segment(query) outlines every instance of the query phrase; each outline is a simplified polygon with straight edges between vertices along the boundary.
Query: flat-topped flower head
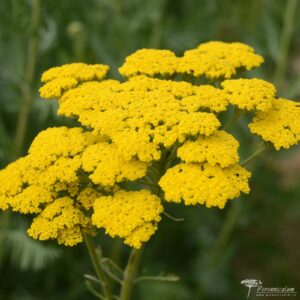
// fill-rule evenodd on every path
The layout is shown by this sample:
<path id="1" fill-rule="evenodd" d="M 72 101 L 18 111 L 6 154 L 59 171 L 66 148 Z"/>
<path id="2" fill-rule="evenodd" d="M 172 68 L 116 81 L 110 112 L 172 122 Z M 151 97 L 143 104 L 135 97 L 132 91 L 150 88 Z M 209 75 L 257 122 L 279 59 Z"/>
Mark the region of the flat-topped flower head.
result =
<path id="1" fill-rule="evenodd" d="M 130 77 L 138 75 L 147 75 L 152 77 L 156 75 L 161 75 L 166 76 L 173 75 L 176 71 L 178 63 L 178 59 L 174 53 L 169 50 L 147 49 L 140 49 L 127 57 L 124 64 L 119 68 L 119 71 L 123 76 Z"/>
<path id="2" fill-rule="evenodd" d="M 63 244 L 67 246 L 72 246 L 82 242 L 83 239 L 80 228 L 87 226 L 88 220 L 83 214 L 80 210 L 75 207 L 71 198 L 66 197 L 62 197 L 57 199 L 52 203 L 47 206 L 33 221 L 30 228 L 28 230 L 28 234 L 32 237 L 36 239 L 42 240 L 57 239 L 59 244 Z"/>
<path id="3" fill-rule="evenodd" d="M 193 205 L 199 204 L 208 207 L 224 207 L 228 200 L 239 197 L 241 193 L 249 193 L 248 181 L 251 174 L 239 164 L 238 140 L 220 128 L 227 128 L 241 112 L 255 114 L 249 126 L 251 132 L 274 144 L 276 149 L 287 148 L 300 141 L 300 108 L 298 103 L 288 100 L 275 98 L 276 89 L 272 84 L 260 79 L 228 79 L 237 74 L 239 70 L 249 70 L 260 65 L 264 60 L 245 44 L 218 42 L 201 43 L 196 49 L 188 50 L 180 57 L 168 50 L 142 49 L 128 56 L 119 71 L 127 79 L 123 82 L 111 79 L 104 80 L 109 68 L 105 65 L 91 65 L 76 63 L 53 68 L 45 72 L 42 77 L 41 96 L 48 99 L 57 98 L 59 115 L 76 120 L 77 127 L 71 128 L 66 127 L 50 128 L 39 133 L 32 143 L 26 156 L 18 159 L 0 172 L 0 198 L 0 209 L 35 215 L 28 234 L 36 240 L 56 240 L 60 244 L 72 246 L 83 241 L 83 234 L 94 235 L 97 228 L 103 228 L 111 237 L 120 236 L 128 246 L 139 248 L 148 241 L 157 229 L 165 201 Z M 233 105 L 237 108 L 229 123 L 222 125 L 222 120 L 227 120 Z"/>
<path id="4" fill-rule="evenodd" d="M 204 76 L 211 79 L 224 78 L 230 78 L 235 75 L 238 69 L 243 68 L 247 70 L 257 67 L 263 62 L 263 58 L 261 56 L 254 53 L 254 49 L 247 45 L 240 43 L 229 43 L 214 41 L 201 44 L 195 49 L 185 51 L 184 56 L 181 58 L 178 73 L 186 73 L 197 77 Z"/>
<path id="5" fill-rule="evenodd" d="M 38 168 L 42 168 L 42 166 L 47 166 L 60 157 L 73 157 L 77 154 L 82 152 L 87 145 L 87 140 L 81 128 L 55 127 L 49 128 L 39 133 L 33 141 L 29 149 L 28 153 L 31 154 L 32 159 Z"/>
<path id="6" fill-rule="evenodd" d="M 124 155 L 125 159 L 129 160 L 136 156 L 141 160 L 147 162 L 160 159 L 160 146 L 170 147 L 178 141 L 184 141 L 187 136 L 200 134 L 208 135 L 214 132 L 221 124 L 213 113 L 201 112 L 201 109 L 206 110 L 210 106 L 208 96 L 215 92 L 210 111 L 220 111 L 226 106 L 224 98 L 222 98 L 220 90 L 212 87 L 205 99 L 202 91 L 202 104 L 195 105 L 184 99 L 201 92 L 199 87 L 183 82 L 178 82 L 148 78 L 144 76 L 139 76 L 123 83 L 118 83 L 114 81 L 104 82 L 88 82 L 67 92 L 61 99 L 59 113 L 68 116 L 72 116 L 76 118 L 85 126 L 91 129 L 95 135 L 103 135 L 109 137 Z"/>
<path id="7" fill-rule="evenodd" d="M 124 238 L 124 242 L 129 245 L 136 248 L 140 248 L 142 243 L 148 241 L 157 229 L 157 224 L 161 219 L 160 215 L 163 210 L 160 199 L 156 196 L 151 194 L 148 190 L 142 190 L 138 191 L 119 191 L 113 196 L 101 197 L 96 200 L 94 204 L 94 212 L 92 219 L 93 224 L 100 228 L 104 228 L 107 234 L 113 237 L 118 236 Z"/>
<path id="8" fill-rule="evenodd" d="M 223 90 L 224 95 L 228 102 L 236 106 L 241 109 L 249 110 L 268 111 L 272 106 L 273 100 L 275 96 L 276 90 L 274 86 L 270 83 L 260 79 L 255 78 L 253 79 L 238 79 L 226 80 L 221 83 Z"/>
<path id="9" fill-rule="evenodd" d="M 106 75 L 109 69 L 110 68 L 106 65 L 99 64 L 95 65 L 90 65 L 82 63 L 74 63 L 56 67 L 54 67 L 43 73 L 41 81 L 45 83 L 40 89 L 41 98 L 42 97 L 46 99 L 59 98 L 63 95 L 63 93 L 72 88 L 83 82 L 90 81 L 101 81 Z"/>
<path id="10" fill-rule="evenodd" d="M 104 186 L 114 186 L 116 182 L 120 182 L 126 180 L 132 181 L 142 177 L 146 175 L 148 164 L 135 159 L 128 161 L 123 158 L 122 154 L 115 145 L 103 142 L 103 143 L 96 144 L 88 147 L 84 152 L 82 156 L 82 168 L 91 175 L 89 175 L 92 182 L 96 184 L 100 184 Z"/>
<path id="11" fill-rule="evenodd" d="M 263 140 L 267 141 L 272 143 L 277 150 L 281 148 L 289 148 L 293 145 L 297 144 L 300 140 L 300 104 L 296 102 L 289 100 L 280 98 L 282 99 L 272 100 L 272 108 L 266 112 L 257 112 L 251 123 L 249 125 L 250 131 L 254 134 L 261 136 Z"/>
<path id="12" fill-rule="evenodd" d="M 187 95 L 186 97 L 182 98 L 181 102 L 182 106 L 186 108 L 190 112 L 202 110 L 209 110 L 210 112 L 214 112 L 218 113 L 226 110 L 229 103 L 224 94 L 223 91 L 211 85 L 205 85 L 194 86 L 194 92 L 191 96 Z"/>
<path id="13" fill-rule="evenodd" d="M 90 81 L 101 81 L 106 75 L 109 69 L 109 66 L 100 64 L 91 65 L 83 63 L 73 63 L 69 64 L 64 64 L 66 65 L 51 68 L 42 74 L 41 81 L 45 83 L 49 82 L 55 79 L 62 78 L 73 78 L 81 82 Z"/>
<path id="14" fill-rule="evenodd" d="M 186 141 L 182 146 L 178 148 L 177 152 L 179 157 L 184 161 L 188 163 L 200 163 L 207 162 L 213 166 L 218 164 L 222 167 L 226 167 L 233 164 L 237 163 L 239 159 L 238 151 L 239 143 L 233 136 L 228 133 L 224 131 L 216 131 L 211 135 L 207 137 L 200 136 L 194 141 Z"/>
<path id="15" fill-rule="evenodd" d="M 9 204 L 12 208 L 13 211 L 19 212 L 25 214 L 29 214 L 38 213 L 42 211 L 42 206 L 47 203 L 52 202 L 56 195 L 56 194 L 51 191 L 45 187 L 37 185 L 31 185 L 26 188 L 20 193 L 14 196 L 9 198 Z"/>
<path id="16" fill-rule="evenodd" d="M 220 208 L 223 208 L 228 200 L 233 199 L 239 196 L 241 192 L 245 193 L 249 193 L 248 179 L 251 174 L 244 168 L 238 165 L 233 165 L 226 168 L 222 168 L 216 165 L 212 166 L 208 164 L 190 164 L 180 164 L 170 168 L 160 180 L 159 184 L 165 193 L 165 197 L 166 201 L 178 203 L 182 201 L 187 205 L 205 204 L 208 207 L 216 206 Z"/>

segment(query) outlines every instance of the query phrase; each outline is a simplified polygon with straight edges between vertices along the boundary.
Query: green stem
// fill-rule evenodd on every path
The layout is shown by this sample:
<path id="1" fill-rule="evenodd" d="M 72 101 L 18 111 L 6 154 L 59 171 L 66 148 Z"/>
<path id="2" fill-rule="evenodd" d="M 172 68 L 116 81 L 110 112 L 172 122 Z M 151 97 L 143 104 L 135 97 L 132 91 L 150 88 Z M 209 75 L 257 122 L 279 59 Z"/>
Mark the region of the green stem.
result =
<path id="1" fill-rule="evenodd" d="M 89 235 L 85 235 L 84 238 L 93 266 L 98 278 L 102 288 L 104 296 L 106 300 L 113 300 L 113 298 L 108 279 L 102 268 L 100 264 L 101 258 L 99 253 L 96 253 L 96 250 L 92 239 Z"/>
<path id="2" fill-rule="evenodd" d="M 214 267 L 216 265 L 219 255 L 224 248 L 228 241 L 235 227 L 238 218 L 239 212 L 239 206 L 238 202 L 236 202 L 231 204 L 220 232 L 219 233 L 217 238 L 213 249 L 211 253 L 210 260 L 210 266 Z"/>
<path id="3" fill-rule="evenodd" d="M 275 84 L 279 87 L 282 85 L 282 81 L 284 77 L 285 72 L 288 58 L 288 54 L 292 35 L 294 22 L 296 13 L 297 0 L 287 0 L 286 5 L 283 22 L 283 27 L 281 35 L 280 44 L 280 52 L 278 56 L 277 65 L 275 71 L 274 80 Z"/>
<path id="4" fill-rule="evenodd" d="M 38 37 L 37 35 L 39 26 L 40 14 L 40 9 L 41 5 L 40 0 L 33 0 L 32 5 L 31 17 L 30 30 L 27 51 L 27 56 L 25 74 L 25 80 L 22 86 L 21 99 L 21 105 L 18 117 L 16 129 L 16 133 L 14 141 L 13 152 L 13 159 L 21 155 L 27 129 L 28 121 L 29 114 L 33 99 L 32 83 L 33 83 L 38 53 Z"/>
<path id="5" fill-rule="evenodd" d="M 149 42 L 149 47 L 152 48 L 159 48 L 161 43 L 161 39 L 163 30 L 163 24 L 164 18 L 167 2 L 166 0 L 163 0 L 159 2 L 160 4 L 159 12 L 155 21 L 153 25 L 152 23 L 152 31 L 150 35 Z"/>
<path id="6" fill-rule="evenodd" d="M 206 274 L 206 280 L 207 285 L 203 286 L 203 291 L 199 286 L 198 293 L 198 299 L 205 299 L 204 295 L 206 294 L 206 290 L 205 286 L 210 286 L 211 282 L 212 282 L 218 267 L 221 254 L 226 246 L 236 226 L 239 214 L 239 210 L 240 210 L 238 201 L 230 204 L 232 205 L 230 206 L 224 221 L 220 230 L 216 238 L 214 245 L 209 254 L 207 261 L 207 269 L 205 270 Z"/>
<path id="7" fill-rule="evenodd" d="M 240 163 L 240 165 L 244 166 L 245 165 L 252 161 L 254 159 L 258 156 L 263 152 L 267 149 L 266 148 L 265 144 L 264 144 L 259 148 L 251 155 Z"/>
<path id="8" fill-rule="evenodd" d="M 3 244 L 4 241 L 6 237 L 7 233 L 7 229 L 9 228 L 10 212 L 11 211 L 5 211 L 2 215 L 0 221 L 0 265 L 2 260 L 5 248 Z"/>
<path id="9" fill-rule="evenodd" d="M 127 265 L 125 269 L 123 283 L 121 289 L 120 296 L 119 300 L 129 300 L 131 296 L 133 288 L 134 282 L 135 281 L 138 268 L 142 252 L 142 247 L 139 249 L 132 249 Z"/>
<path id="10" fill-rule="evenodd" d="M 173 221 L 177 222 L 181 222 L 184 221 L 184 218 L 177 218 L 165 212 L 162 213 L 165 215 L 165 216 Z"/>
<path id="11" fill-rule="evenodd" d="M 139 283 L 145 281 L 152 281 L 169 282 L 175 282 L 179 280 L 179 277 L 177 276 L 144 276 L 137 278 L 135 281 L 135 283 Z"/>
<path id="12" fill-rule="evenodd" d="M 239 202 L 235 202 L 231 204 L 231 205 L 227 213 L 226 217 L 217 237 L 212 250 L 209 255 L 208 261 L 208 265 L 209 271 L 207 275 L 207 282 L 211 282 L 214 271 L 218 264 L 219 259 L 220 255 L 227 244 L 237 224 L 238 217 L 240 212 L 240 206 Z M 266 145 L 264 144 L 259 148 L 255 152 L 242 162 L 239 164 L 244 165 L 248 163 L 254 159 L 266 149 Z M 199 297 L 201 298 L 202 293 L 199 290 Z"/>

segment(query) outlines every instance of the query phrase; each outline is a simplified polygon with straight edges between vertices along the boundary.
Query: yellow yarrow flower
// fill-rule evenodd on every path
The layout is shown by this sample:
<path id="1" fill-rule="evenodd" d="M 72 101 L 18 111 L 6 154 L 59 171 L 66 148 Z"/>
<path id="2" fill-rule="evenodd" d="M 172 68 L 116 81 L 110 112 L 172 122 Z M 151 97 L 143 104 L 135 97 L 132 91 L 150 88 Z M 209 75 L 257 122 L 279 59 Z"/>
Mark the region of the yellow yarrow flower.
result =
<path id="1" fill-rule="evenodd" d="M 145 76 L 135 76 L 130 78 L 115 90 L 120 90 L 128 91 L 132 90 L 145 92 L 157 90 L 165 92 L 170 94 L 178 100 L 179 100 L 190 95 L 193 95 L 198 87 L 188 82 L 184 81 L 178 81 L 163 79 L 153 78 Z"/>
<path id="2" fill-rule="evenodd" d="M 10 198 L 8 202 L 11 207 L 13 211 L 15 211 L 26 214 L 30 214 L 37 213 L 41 212 L 41 206 L 45 204 L 53 201 L 55 194 L 44 187 L 31 185 L 26 188 L 20 193 L 15 196 Z"/>
<path id="3" fill-rule="evenodd" d="M 204 76 L 212 79 L 221 78 L 230 78 L 237 73 L 237 69 L 242 68 L 249 70 L 260 65 L 263 61 L 262 57 L 254 53 L 254 49 L 249 46 L 241 43 L 229 43 L 214 41 L 201 44 L 195 49 L 185 51 L 184 55 L 180 61 L 179 73 L 186 73 L 197 77 Z"/>
<path id="4" fill-rule="evenodd" d="M 293 145 L 297 144 L 300 140 L 300 104 L 296 102 L 281 98 L 280 99 L 271 101 L 273 108 L 265 112 L 257 112 L 251 123 L 249 125 L 250 131 L 254 134 L 261 136 L 263 140 L 273 143 L 277 151 L 281 148 L 289 148 Z"/>
<path id="5" fill-rule="evenodd" d="M 161 74 L 165 76 L 174 74 L 176 72 L 177 64 L 178 59 L 174 53 L 168 50 L 146 49 L 141 49 L 127 57 L 124 64 L 119 68 L 119 72 L 124 76 L 129 77 L 144 74 L 151 76 Z"/>
<path id="6" fill-rule="evenodd" d="M 228 101 L 225 96 L 222 90 L 210 85 L 202 85 L 198 86 L 194 86 L 194 91 L 193 95 L 182 98 L 181 102 L 182 106 L 186 108 L 189 112 L 197 111 L 203 109 L 209 109 L 209 111 L 218 113 L 226 110 L 228 105 Z"/>
<path id="7" fill-rule="evenodd" d="M 246 79 L 226 80 L 221 83 L 223 90 L 224 95 L 228 102 L 236 106 L 241 109 L 249 110 L 268 111 L 272 106 L 272 102 L 275 96 L 276 90 L 274 86 L 270 83 L 260 79 L 255 78 L 253 79 Z"/>
<path id="8" fill-rule="evenodd" d="M 109 137 L 128 161 L 136 155 L 140 160 L 147 162 L 160 159 L 160 146 L 170 147 L 177 141 L 182 142 L 189 135 L 196 135 L 200 134 L 209 135 L 221 125 L 214 114 L 199 111 L 199 107 L 183 100 L 187 97 L 200 92 L 200 88 L 187 83 L 167 81 L 140 76 L 118 85 L 115 81 L 110 81 L 111 85 L 104 85 L 105 81 L 101 82 L 88 82 L 68 92 L 62 97 L 59 112 L 64 115 L 77 117 L 82 124 L 92 130 L 95 135 L 100 135 Z M 213 88 L 208 92 L 211 96 L 215 91 L 215 98 L 219 98 L 212 105 L 212 110 L 222 110 L 226 102 L 221 98 L 220 90 Z M 210 105 L 202 103 L 202 107 L 206 109 Z"/>
<path id="9" fill-rule="evenodd" d="M 200 137 L 194 141 L 186 141 L 182 146 L 178 148 L 178 156 L 184 161 L 188 163 L 193 162 L 200 163 L 207 162 L 213 166 L 218 164 L 222 167 L 226 167 L 233 164 L 237 163 L 239 159 L 238 151 L 239 143 L 233 136 L 228 133 L 224 131 L 216 131 L 211 135 L 207 137 Z"/>
<path id="10" fill-rule="evenodd" d="M 67 246 L 72 246 L 82 241 L 82 236 L 79 230 L 81 226 L 87 226 L 88 220 L 79 209 L 75 208 L 73 204 L 73 199 L 66 197 L 56 199 L 53 203 L 52 203 L 47 206 L 33 221 L 30 228 L 28 230 L 28 234 L 32 237 L 36 239 L 42 240 L 57 239 L 59 243 L 63 243 Z M 65 231 L 66 231 L 71 230 L 67 236 Z"/>
<path id="11" fill-rule="evenodd" d="M 76 119 L 82 126 L 73 128 L 64 127 L 50 128 L 39 133 L 32 143 L 26 156 L 12 163 L 0 172 L 0 181 L 5 183 L 0 186 L 0 209 L 35 215 L 28 233 L 31 237 L 41 240 L 56 240 L 60 244 L 72 246 L 82 242 L 84 234 L 94 235 L 97 228 L 104 228 L 108 235 L 121 237 L 127 245 L 138 248 L 154 234 L 160 221 L 164 201 L 223 208 L 228 200 L 236 198 L 242 193 L 249 193 L 248 181 L 251 173 L 238 164 L 239 158 L 238 151 L 239 143 L 231 134 L 219 129 L 225 112 L 230 105 L 236 106 L 239 110 L 254 111 L 255 116 L 249 126 L 251 132 L 274 144 L 276 149 L 287 148 L 300 141 L 300 107 L 296 102 L 275 98 L 276 89 L 272 84 L 260 79 L 229 79 L 241 69 L 249 70 L 260 65 L 264 60 L 250 47 L 240 43 L 227 43 L 214 41 L 198 45 L 197 49 L 187 50 L 181 58 L 168 50 L 142 49 L 127 57 L 119 72 L 129 79 L 123 82 L 111 79 L 103 80 L 109 68 L 105 65 L 90 65 L 78 63 L 52 68 L 42 75 L 41 96 L 48 99 L 57 98 L 59 106 L 58 115 Z M 202 84 L 193 84 L 182 79 L 188 79 L 187 75 L 201 77 Z M 172 76 L 173 80 L 161 78 Z"/>
<path id="12" fill-rule="evenodd" d="M 59 98 L 68 90 L 78 85 L 79 83 L 93 80 L 97 81 L 101 81 L 106 75 L 109 69 L 108 65 L 89 65 L 82 63 L 74 63 L 56 67 L 54 67 L 43 73 L 42 80 L 45 84 L 40 89 L 41 96 L 46 99 Z"/>
<path id="13" fill-rule="evenodd" d="M 87 145 L 87 141 L 82 129 L 78 128 L 57 127 L 55 128 L 49 128 L 39 133 L 32 143 L 28 151 L 31 157 L 35 167 L 42 169 L 48 166 L 55 161 L 60 157 L 72 157 L 79 153 L 83 151 Z"/>
<path id="14" fill-rule="evenodd" d="M 160 215 L 163 210 L 160 199 L 146 190 L 142 190 L 140 191 L 119 191 L 113 196 L 104 196 L 97 199 L 94 204 L 94 213 L 92 216 L 92 222 L 99 228 L 104 228 L 106 232 L 112 237 L 117 236 L 124 238 L 124 242 L 129 245 L 136 248 L 140 248 L 142 243 L 148 241 L 151 236 L 157 230 L 157 224 L 161 219 Z"/>
<path id="15" fill-rule="evenodd" d="M 250 178 L 250 172 L 238 165 L 233 165 L 226 168 L 222 168 L 216 165 L 212 166 L 208 164 L 180 164 L 167 170 L 160 180 L 159 184 L 165 193 L 165 197 L 166 201 L 178 203 L 182 201 L 187 205 L 205 204 L 208 207 L 216 206 L 223 209 L 228 199 L 233 199 L 239 196 L 241 192 L 245 193 L 249 193 L 248 178 Z"/>
<path id="16" fill-rule="evenodd" d="M 41 82 L 46 83 L 58 78 L 74 78 L 79 81 L 85 81 L 102 80 L 106 75 L 109 69 L 108 65 L 95 64 L 97 65 L 90 65 L 82 63 L 72 63 L 61 66 L 51 68 L 42 74 Z"/>
<path id="17" fill-rule="evenodd" d="M 178 57 L 172 52 L 168 50 L 146 49 L 139 50 L 127 57 L 123 66 L 119 68 L 119 72 L 123 75 L 127 77 L 142 75 L 155 76 L 159 75 L 164 76 L 169 76 L 175 74 L 189 74 L 197 77 L 202 76 L 214 79 L 222 77 L 229 78 L 236 74 L 238 68 L 243 68 L 249 70 L 260 65 L 263 61 L 262 57 L 254 52 L 254 49 L 247 45 L 240 43 L 229 43 L 214 41 L 201 44 L 195 49 L 187 50 L 182 57 Z"/>
<path id="18" fill-rule="evenodd" d="M 118 149 L 114 144 L 104 143 L 100 143 L 88 147 L 83 153 L 82 158 L 82 164 L 83 170 L 91 174 L 89 176 L 93 183 L 98 184 L 105 186 L 113 186 L 116 182 L 120 182 L 126 180 L 134 180 L 145 176 L 148 164 L 139 161 L 135 159 L 131 161 L 126 161 L 122 156 Z"/>

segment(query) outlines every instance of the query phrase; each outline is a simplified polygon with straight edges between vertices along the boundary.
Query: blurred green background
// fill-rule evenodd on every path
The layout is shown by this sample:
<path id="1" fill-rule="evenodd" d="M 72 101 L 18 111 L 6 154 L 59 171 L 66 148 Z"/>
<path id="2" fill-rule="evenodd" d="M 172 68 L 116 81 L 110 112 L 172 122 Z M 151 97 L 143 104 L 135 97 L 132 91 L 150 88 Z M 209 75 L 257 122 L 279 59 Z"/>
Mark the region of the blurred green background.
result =
<path id="1" fill-rule="evenodd" d="M 17 157 L 25 153 L 34 136 L 45 127 L 67 124 L 65 120 L 56 116 L 57 103 L 40 99 L 38 93 L 40 74 L 50 67 L 71 62 L 102 63 L 111 65 L 110 77 L 120 78 L 117 69 L 127 55 L 140 48 L 168 48 L 179 54 L 208 40 L 241 41 L 253 46 L 257 52 L 265 57 L 265 63 L 260 69 L 250 72 L 248 76 L 258 76 L 277 84 L 279 96 L 300 100 L 300 4 L 295 0 L 143 0 L 87 0 L 83 1 L 12 0 L 0 2 L 0 167 L 4 167 Z M 285 286 L 296 287 L 300 298 L 300 147 L 294 147 L 288 151 L 277 153 L 270 151 L 247 167 L 255 172 L 251 180 L 252 192 L 249 196 L 230 202 L 224 210 L 169 205 L 168 209 L 173 215 L 185 218 L 184 222 L 174 222 L 168 219 L 162 221 L 158 232 L 147 245 L 141 267 L 141 274 L 157 274 L 161 272 L 176 274 L 182 279 L 176 283 L 162 283 L 148 282 L 137 285 L 134 299 L 151 300 L 246 299 L 247 289 L 239 283 L 244 279 L 252 278 L 261 280 L 265 286 Z M 0 300 L 69 300 L 94 299 L 85 288 L 83 274 L 93 272 L 84 246 L 69 248 L 58 247 L 55 243 L 39 243 L 28 238 L 25 233 L 30 219 L 0 212 Z M 101 232 L 96 239 L 103 248 L 104 254 L 113 257 L 123 266 L 129 251 L 119 240 L 111 240 Z M 246 158 L 257 146 L 258 139 L 250 139 L 246 125 L 239 120 L 235 133 L 243 143 L 240 155 Z"/>

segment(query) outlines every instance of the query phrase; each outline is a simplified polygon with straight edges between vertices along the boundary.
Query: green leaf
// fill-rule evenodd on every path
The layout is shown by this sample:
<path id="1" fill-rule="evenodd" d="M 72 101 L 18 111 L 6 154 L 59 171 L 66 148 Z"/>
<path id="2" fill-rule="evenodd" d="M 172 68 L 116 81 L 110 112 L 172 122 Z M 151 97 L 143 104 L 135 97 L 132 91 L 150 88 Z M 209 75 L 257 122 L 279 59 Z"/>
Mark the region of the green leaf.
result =
<path id="1" fill-rule="evenodd" d="M 48 246 L 43 245 L 42 243 L 34 240 L 27 236 L 23 228 L 19 228 L 7 231 L 6 238 L 8 245 L 11 257 L 12 262 L 14 265 L 22 270 L 30 270 L 37 271 L 45 268 L 57 258 L 60 254 L 59 250 Z"/>

